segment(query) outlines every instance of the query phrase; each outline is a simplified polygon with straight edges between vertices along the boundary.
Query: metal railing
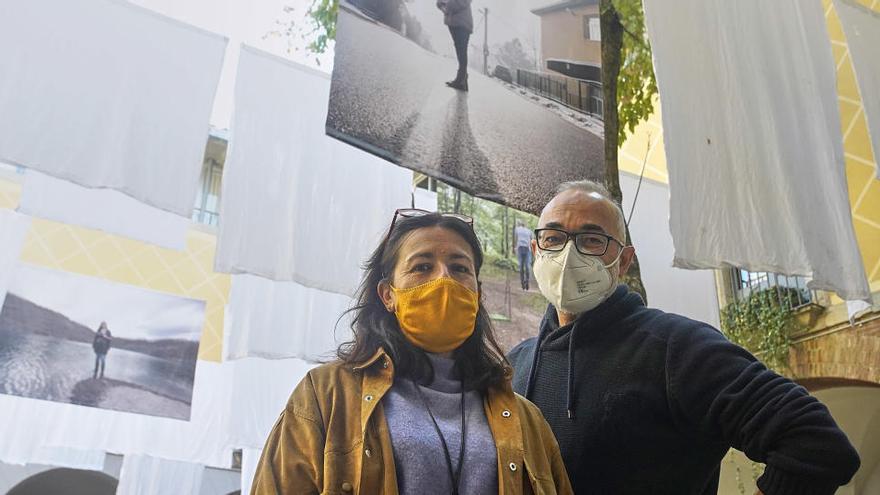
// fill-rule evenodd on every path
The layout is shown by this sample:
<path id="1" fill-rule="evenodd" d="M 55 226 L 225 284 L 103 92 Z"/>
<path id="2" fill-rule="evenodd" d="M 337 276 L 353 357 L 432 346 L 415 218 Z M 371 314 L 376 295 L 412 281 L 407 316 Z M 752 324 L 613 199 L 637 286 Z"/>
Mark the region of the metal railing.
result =
<path id="1" fill-rule="evenodd" d="M 516 85 L 529 89 L 538 94 L 563 104 L 571 108 L 601 119 L 603 118 L 603 100 L 601 84 L 591 81 L 571 79 L 572 86 L 576 83 L 576 92 L 567 81 L 555 78 L 549 75 L 522 69 L 516 69 Z"/>
<path id="2" fill-rule="evenodd" d="M 807 287 L 807 279 L 799 276 L 789 276 L 765 272 L 752 272 L 733 268 L 731 275 L 731 288 L 735 301 L 740 301 L 749 297 L 752 293 L 765 290 L 774 290 L 780 306 L 794 310 L 817 302 L 817 293 Z"/>

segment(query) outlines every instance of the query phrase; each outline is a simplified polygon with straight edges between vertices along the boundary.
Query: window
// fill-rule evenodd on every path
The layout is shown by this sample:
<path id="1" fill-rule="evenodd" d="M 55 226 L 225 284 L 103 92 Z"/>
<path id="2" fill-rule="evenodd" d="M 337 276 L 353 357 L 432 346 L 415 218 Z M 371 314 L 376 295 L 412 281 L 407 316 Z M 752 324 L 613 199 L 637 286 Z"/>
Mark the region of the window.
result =
<path id="1" fill-rule="evenodd" d="M 200 181 L 192 218 L 194 222 L 215 226 L 218 225 L 219 215 L 219 202 L 221 191 L 221 180 L 226 151 L 226 140 L 211 136 L 208 143 L 200 177 Z"/>
<path id="2" fill-rule="evenodd" d="M 593 41 L 601 41 L 600 18 L 597 16 L 583 16 L 584 28 L 584 38 Z"/>
<path id="3" fill-rule="evenodd" d="M 751 272 L 744 270 L 732 269 L 732 281 L 734 297 L 738 301 L 746 298 L 752 293 L 765 290 L 774 290 L 781 304 L 790 308 L 795 309 L 815 302 L 815 293 L 807 287 L 807 279 L 799 276 L 789 276 L 765 272 Z"/>

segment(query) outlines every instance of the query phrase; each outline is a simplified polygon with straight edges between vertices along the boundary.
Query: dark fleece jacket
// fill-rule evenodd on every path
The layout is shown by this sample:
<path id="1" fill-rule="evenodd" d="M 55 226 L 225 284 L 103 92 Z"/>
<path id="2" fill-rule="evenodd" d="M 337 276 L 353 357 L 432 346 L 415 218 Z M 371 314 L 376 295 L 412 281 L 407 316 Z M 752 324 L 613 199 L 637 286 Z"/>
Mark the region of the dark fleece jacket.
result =
<path id="1" fill-rule="evenodd" d="M 751 459 L 768 464 L 757 485 L 767 495 L 796 495 L 833 494 L 837 487 L 847 483 L 859 467 L 859 456 L 824 406 L 801 386 L 767 369 L 762 363 L 707 324 L 646 307 L 639 296 L 621 285 L 608 300 L 564 327 L 559 327 L 556 310 L 550 305 L 542 322 L 539 336 L 519 344 L 508 356 L 515 369 L 514 389 L 539 406 L 556 435 L 576 494 L 651 494 L 700 495 L 717 494 L 720 462 L 731 446 L 742 451 Z"/>

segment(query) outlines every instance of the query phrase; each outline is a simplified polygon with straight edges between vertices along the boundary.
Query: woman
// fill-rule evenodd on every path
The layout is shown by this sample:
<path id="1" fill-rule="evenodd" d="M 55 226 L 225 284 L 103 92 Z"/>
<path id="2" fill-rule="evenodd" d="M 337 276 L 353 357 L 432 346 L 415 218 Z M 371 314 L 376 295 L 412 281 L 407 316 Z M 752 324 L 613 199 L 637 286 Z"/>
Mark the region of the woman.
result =
<path id="1" fill-rule="evenodd" d="M 93 341 L 93 350 L 95 353 L 95 366 L 93 376 L 94 379 L 103 378 L 106 364 L 106 356 L 111 346 L 112 340 L 112 335 L 107 326 L 106 322 L 102 321 L 100 324 Z"/>
<path id="2" fill-rule="evenodd" d="M 308 493 L 415 494 L 572 493 L 554 434 L 534 405 L 511 391 L 510 371 L 495 340 L 487 312 L 480 301 L 478 275 L 483 260 L 480 245 L 468 218 L 413 210 L 397 210 L 387 237 L 369 259 L 353 317 L 354 340 L 340 347 L 337 360 L 314 369 L 298 384 L 268 439 L 254 479 L 252 494 Z"/>

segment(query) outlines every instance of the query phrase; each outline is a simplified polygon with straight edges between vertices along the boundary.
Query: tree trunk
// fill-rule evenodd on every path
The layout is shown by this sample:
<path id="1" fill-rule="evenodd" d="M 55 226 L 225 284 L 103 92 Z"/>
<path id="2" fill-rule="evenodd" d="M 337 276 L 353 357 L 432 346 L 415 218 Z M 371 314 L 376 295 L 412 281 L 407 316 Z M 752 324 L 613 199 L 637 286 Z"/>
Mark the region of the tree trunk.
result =
<path id="1" fill-rule="evenodd" d="M 621 55 L 624 30 L 612 0 L 600 0 L 600 18 L 603 100 L 605 160 L 605 185 L 616 200 L 622 205 L 623 196 L 620 186 L 618 163 L 619 128 L 617 91 L 617 82 L 622 62 Z M 633 291 L 638 292 L 647 303 L 646 291 L 641 279 L 638 257 L 635 256 L 629 270 L 622 278 L 622 282 L 627 284 Z M 626 231 L 627 240 L 631 243 L 629 228 L 627 224 Z"/>

